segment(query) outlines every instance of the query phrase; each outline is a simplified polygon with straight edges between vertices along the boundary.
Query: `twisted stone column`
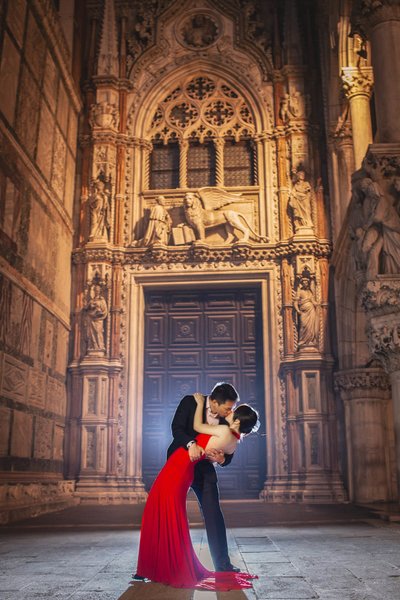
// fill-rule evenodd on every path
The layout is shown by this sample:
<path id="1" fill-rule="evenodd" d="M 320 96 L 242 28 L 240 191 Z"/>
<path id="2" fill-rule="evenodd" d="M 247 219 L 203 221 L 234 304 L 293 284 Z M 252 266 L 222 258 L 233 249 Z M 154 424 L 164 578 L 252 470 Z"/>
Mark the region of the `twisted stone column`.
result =
<path id="1" fill-rule="evenodd" d="M 370 108 L 370 98 L 372 93 L 373 81 L 373 73 L 371 67 L 344 67 L 341 74 L 343 89 L 346 97 L 349 101 L 353 135 L 353 140 L 355 164 L 356 169 L 360 168 L 369 144 L 373 142 Z"/>
<path id="2" fill-rule="evenodd" d="M 220 187 L 224 187 L 224 148 L 225 142 L 223 138 L 214 138 L 214 143 L 216 151 L 216 185 Z"/>
<path id="3" fill-rule="evenodd" d="M 181 140 L 179 144 L 179 148 L 180 152 L 179 157 L 179 184 L 180 188 L 186 188 L 188 184 L 187 181 L 187 164 L 188 158 L 189 140 Z"/>

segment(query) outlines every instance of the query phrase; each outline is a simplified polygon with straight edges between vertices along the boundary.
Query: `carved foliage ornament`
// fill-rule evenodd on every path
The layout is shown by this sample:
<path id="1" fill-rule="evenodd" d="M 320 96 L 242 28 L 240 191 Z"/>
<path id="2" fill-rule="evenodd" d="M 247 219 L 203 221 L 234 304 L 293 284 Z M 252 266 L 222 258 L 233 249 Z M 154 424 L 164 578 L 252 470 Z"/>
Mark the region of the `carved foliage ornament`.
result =
<path id="1" fill-rule="evenodd" d="M 390 383 L 386 374 L 379 369 L 359 369 L 346 372 L 336 373 L 334 377 L 335 387 L 336 391 L 343 391 L 366 390 L 377 389 L 387 391 L 390 387 Z"/>
<path id="2" fill-rule="evenodd" d="M 96 104 L 92 104 L 90 108 L 90 112 L 89 121 L 92 128 L 107 129 L 118 129 L 119 123 L 119 113 L 115 104 L 113 104 L 106 102 L 101 102 Z"/>

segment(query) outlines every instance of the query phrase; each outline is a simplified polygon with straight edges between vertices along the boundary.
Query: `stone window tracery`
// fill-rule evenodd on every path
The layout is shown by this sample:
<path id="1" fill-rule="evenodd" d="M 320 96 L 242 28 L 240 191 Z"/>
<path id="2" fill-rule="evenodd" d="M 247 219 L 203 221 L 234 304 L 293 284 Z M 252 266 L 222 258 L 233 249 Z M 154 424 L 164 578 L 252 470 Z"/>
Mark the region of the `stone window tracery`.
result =
<path id="1" fill-rule="evenodd" d="M 233 186 L 241 186 L 254 185 L 254 155 L 250 140 L 254 137 L 255 129 L 251 110 L 242 96 L 227 84 L 205 75 L 199 75 L 183 82 L 179 85 L 160 102 L 154 113 L 148 133 L 153 145 L 152 157 L 150 161 L 150 185 L 153 190 L 170 187 L 198 187 L 202 185 Z M 178 164 L 179 175 L 171 177 L 161 174 L 159 163 L 162 155 L 164 162 Z M 164 185 L 168 180 L 170 184 L 173 180 L 180 183 L 173 186 Z M 227 147 L 228 157 L 224 159 L 224 152 Z M 179 159 L 175 154 L 179 144 Z M 171 165 L 163 170 L 171 170 Z"/>

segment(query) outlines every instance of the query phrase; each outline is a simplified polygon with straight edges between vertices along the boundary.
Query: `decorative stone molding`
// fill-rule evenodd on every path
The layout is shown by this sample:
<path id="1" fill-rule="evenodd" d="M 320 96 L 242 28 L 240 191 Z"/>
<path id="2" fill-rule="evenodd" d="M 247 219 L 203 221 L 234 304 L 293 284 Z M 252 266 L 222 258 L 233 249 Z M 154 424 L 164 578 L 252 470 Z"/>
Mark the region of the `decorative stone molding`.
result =
<path id="1" fill-rule="evenodd" d="M 368 330 L 369 345 L 372 355 L 382 362 L 386 371 L 390 373 L 396 371 L 400 371 L 400 313 L 396 313 L 389 315 L 384 315 L 377 317 L 371 317 Z"/>
<path id="2" fill-rule="evenodd" d="M 92 104 L 90 111 L 89 121 L 92 128 L 107 129 L 112 129 L 117 130 L 119 125 L 119 113 L 116 105 L 104 101 L 96 104 Z"/>
<path id="3" fill-rule="evenodd" d="M 400 278 L 394 280 L 392 276 L 380 276 L 378 280 L 367 281 L 362 291 L 361 300 L 362 306 L 369 311 L 374 311 L 375 314 L 388 313 L 398 309 L 400 305 Z"/>
<path id="4" fill-rule="evenodd" d="M 355 4 L 354 13 L 371 27 L 373 27 L 381 23 L 391 20 L 400 20 L 400 4 L 399 0 L 358 0 Z"/>
<path id="5" fill-rule="evenodd" d="M 364 96 L 371 97 L 373 85 L 373 72 L 372 67 L 361 67 L 357 68 L 353 67 L 346 67 L 342 69 L 341 76 L 343 88 L 346 98 L 350 100 L 352 98 L 356 96 Z"/>
<path id="6" fill-rule="evenodd" d="M 341 393 L 343 398 L 354 397 L 354 393 L 363 395 L 366 391 L 369 395 L 372 390 L 377 390 L 381 393 L 390 391 L 390 382 L 387 374 L 380 368 L 368 368 L 364 367 L 350 370 L 339 371 L 334 374 L 334 384 L 335 390 Z"/>

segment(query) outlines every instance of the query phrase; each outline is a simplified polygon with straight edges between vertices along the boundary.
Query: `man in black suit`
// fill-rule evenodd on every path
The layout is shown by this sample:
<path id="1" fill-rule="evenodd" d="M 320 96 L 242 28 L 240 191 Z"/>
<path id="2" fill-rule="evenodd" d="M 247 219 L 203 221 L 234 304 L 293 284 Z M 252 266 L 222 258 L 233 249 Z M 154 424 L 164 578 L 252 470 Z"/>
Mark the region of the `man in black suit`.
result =
<path id="1" fill-rule="evenodd" d="M 225 523 L 219 502 L 219 495 L 217 475 L 213 463 L 216 462 L 225 467 L 231 462 L 233 454 L 228 455 L 219 450 L 211 450 L 206 452 L 208 460 L 203 460 L 196 464 L 194 478 L 191 486 L 197 497 L 204 517 L 210 551 L 216 571 L 239 571 L 239 569 L 231 564 L 228 552 Z M 198 460 L 205 451 L 196 444 L 195 438 L 197 434 L 193 428 L 194 415 L 197 404 L 193 395 L 187 395 L 179 403 L 172 422 L 173 441 L 168 449 L 168 457 L 179 447 L 186 448 L 192 461 Z M 231 413 L 238 398 L 238 394 L 234 387 L 227 383 L 222 382 L 215 385 L 210 395 L 205 397 L 203 423 L 216 424 L 225 423 L 225 418 Z"/>

